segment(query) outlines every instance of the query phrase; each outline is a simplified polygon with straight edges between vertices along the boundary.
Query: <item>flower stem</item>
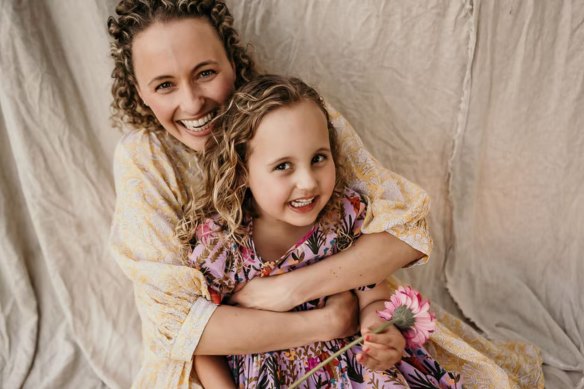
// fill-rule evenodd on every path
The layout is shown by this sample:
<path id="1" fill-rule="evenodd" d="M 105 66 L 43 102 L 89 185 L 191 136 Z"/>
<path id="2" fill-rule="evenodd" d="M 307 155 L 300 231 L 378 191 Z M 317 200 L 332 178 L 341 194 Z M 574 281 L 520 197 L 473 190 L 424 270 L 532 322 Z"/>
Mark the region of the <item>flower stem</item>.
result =
<path id="1" fill-rule="evenodd" d="M 365 336 L 361 336 L 346 345 L 338 351 L 330 356 L 308 372 L 299 380 L 293 383 L 289 388 L 290 389 L 297 388 L 300 384 L 306 380 L 317 371 L 325 366 L 337 357 L 342 354 L 355 345 L 363 342 Z M 393 320 L 388 320 L 372 331 L 375 334 L 379 333 L 383 331 L 393 324 Z"/>

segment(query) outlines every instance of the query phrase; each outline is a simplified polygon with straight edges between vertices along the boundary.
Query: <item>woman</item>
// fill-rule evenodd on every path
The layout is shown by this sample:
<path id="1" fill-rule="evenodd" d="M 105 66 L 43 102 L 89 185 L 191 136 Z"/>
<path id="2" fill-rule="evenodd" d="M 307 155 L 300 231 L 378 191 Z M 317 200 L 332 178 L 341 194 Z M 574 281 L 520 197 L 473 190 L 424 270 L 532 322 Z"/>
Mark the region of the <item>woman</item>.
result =
<path id="1" fill-rule="evenodd" d="M 347 250 L 315 265 L 285 275 L 252 281 L 234 297 L 233 302 L 245 307 L 216 306 L 208 301 L 209 294 L 201 273 L 184 265 L 184 256 L 174 230 L 189 199 L 189 189 L 197 184 L 196 152 L 201 150 L 210 131 L 209 122 L 233 89 L 257 74 L 252 60 L 240 46 L 227 8 L 220 1 L 206 0 L 130 0 L 119 2 L 115 16 L 108 21 L 115 67 L 112 73 L 115 117 L 133 129 L 121 139 L 116 152 L 114 166 L 117 196 L 111 239 L 114 254 L 121 267 L 134 283 L 137 305 L 142 319 L 145 348 L 144 362 L 134 386 L 175 387 L 194 385 L 197 379 L 191 376 L 193 354 L 232 354 L 268 351 L 346 335 L 357 328 L 351 310 L 356 308 L 347 295 L 336 297 L 322 311 L 287 313 L 288 309 L 305 301 L 375 282 L 414 261 L 425 262 L 432 245 L 425 222 L 429 199 L 422 190 L 400 177 L 383 169 L 363 149 L 362 144 L 352 129 L 337 112 L 330 112 L 340 136 L 344 162 L 352 173 L 352 182 L 371 199 L 375 217 L 369 218 L 363 229 L 366 234 Z M 382 334 L 372 341 L 380 346 L 363 357 L 363 363 L 374 370 L 398 362 L 403 347 L 388 347 Z M 446 369 L 453 370 L 462 367 L 456 354 L 460 339 L 439 334 L 443 339 L 444 355 L 456 360 Z M 507 380 L 507 374 L 486 357 L 479 362 L 463 361 L 484 373 Z M 383 193 L 398 193 L 394 198 L 383 198 Z M 374 183 L 383 181 L 390 190 Z M 282 328 L 286 328 L 287 337 L 281 337 Z"/>

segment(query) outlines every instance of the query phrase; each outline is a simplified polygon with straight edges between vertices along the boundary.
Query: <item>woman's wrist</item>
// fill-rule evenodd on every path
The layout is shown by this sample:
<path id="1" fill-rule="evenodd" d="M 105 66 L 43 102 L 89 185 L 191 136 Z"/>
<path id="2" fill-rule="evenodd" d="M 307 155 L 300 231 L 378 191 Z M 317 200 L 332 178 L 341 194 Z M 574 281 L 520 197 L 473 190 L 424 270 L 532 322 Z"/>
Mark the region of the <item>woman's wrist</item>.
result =
<path id="1" fill-rule="evenodd" d="M 307 286 L 312 284 L 305 282 L 307 281 L 304 275 L 310 274 L 308 271 L 309 267 L 306 267 L 299 269 L 277 276 L 277 284 L 279 289 L 285 292 L 284 294 L 286 295 L 291 307 L 295 307 L 311 300 L 323 296 L 315 296 L 311 292 L 311 288 L 307 287 Z"/>

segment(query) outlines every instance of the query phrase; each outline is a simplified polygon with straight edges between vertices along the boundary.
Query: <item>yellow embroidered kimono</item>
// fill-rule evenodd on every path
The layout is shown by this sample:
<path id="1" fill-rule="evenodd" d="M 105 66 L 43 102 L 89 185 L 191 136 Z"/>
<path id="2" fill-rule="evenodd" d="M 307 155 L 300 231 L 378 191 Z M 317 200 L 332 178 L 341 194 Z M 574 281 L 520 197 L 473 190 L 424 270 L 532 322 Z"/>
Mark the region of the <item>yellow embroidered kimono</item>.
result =
<path id="1" fill-rule="evenodd" d="M 192 152 L 166 133 L 152 133 L 137 131 L 125 135 L 119 142 L 114 159 L 114 172 L 117 197 L 110 242 L 113 255 L 126 275 L 132 280 L 137 307 L 142 320 L 143 362 L 133 386 L 137 388 L 200 388 L 192 368 L 192 358 L 204 328 L 216 307 L 209 299 L 209 294 L 202 273 L 183 265 L 179 242 L 173 232 L 182 215 L 182 207 L 188 200 L 188 188 L 197 185 L 198 169 Z M 429 209 L 429 199 L 425 192 L 405 179 L 383 168 L 366 150 L 354 130 L 339 113 L 329 107 L 333 123 L 338 131 L 343 162 L 351 174 L 351 187 L 370 198 L 370 209 L 362 229 L 363 233 L 388 232 L 427 255 L 417 263 L 426 263 L 432 246 L 425 218 Z M 512 343 L 498 346 L 482 338 L 462 322 L 443 312 L 437 312 L 440 323 L 427 347 L 446 369 L 461 372 L 467 388 L 533 388 L 544 387 L 539 351 L 530 345 Z"/>

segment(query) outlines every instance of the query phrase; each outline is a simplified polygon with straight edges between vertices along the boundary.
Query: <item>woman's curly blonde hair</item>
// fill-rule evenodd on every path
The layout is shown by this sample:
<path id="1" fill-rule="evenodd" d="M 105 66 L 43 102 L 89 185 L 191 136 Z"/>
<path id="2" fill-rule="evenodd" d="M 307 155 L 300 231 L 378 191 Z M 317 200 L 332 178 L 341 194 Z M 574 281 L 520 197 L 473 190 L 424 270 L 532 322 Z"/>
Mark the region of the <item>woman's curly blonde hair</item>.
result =
<path id="1" fill-rule="evenodd" d="M 279 108 L 288 106 L 304 101 L 310 101 L 316 104 L 325 116 L 327 124 L 332 157 L 336 167 L 336 180 L 334 194 L 328 204 L 334 203 L 341 195 L 346 182 L 346 178 L 342 167 L 339 163 L 339 148 L 336 130 L 332 124 L 323 99 L 314 89 L 297 78 L 272 75 L 259 76 L 236 91 L 215 120 L 213 133 L 207 142 L 205 149 L 199 160 L 202 172 L 202 181 L 186 208 L 184 217 L 177 230 L 177 235 L 185 245 L 187 250 L 192 245 L 196 229 L 207 218 L 213 216 L 219 226 L 240 244 L 246 244 L 245 218 L 255 216 L 251 201 L 251 194 L 248 188 L 248 172 L 246 166 L 249 155 L 248 145 L 265 115 Z"/>
<path id="2" fill-rule="evenodd" d="M 206 18 L 216 30 L 220 39 L 223 43 L 227 56 L 234 63 L 236 76 L 235 88 L 256 77 L 257 73 L 254 61 L 244 48 L 240 45 L 238 33 L 233 26 L 233 18 L 224 2 L 217 0 L 121 0 L 115 10 L 116 16 L 110 16 L 107 22 L 109 35 L 111 36 L 111 55 L 115 62 L 112 74 L 113 81 L 112 90 L 113 100 L 111 105 L 112 109 L 112 120 L 115 126 L 119 128 L 126 124 L 135 129 L 145 129 L 151 131 L 161 130 L 162 127 L 152 112 L 139 97 L 137 90 L 137 83 L 134 72 L 132 58 L 132 46 L 135 36 L 155 22 L 189 18 Z"/>

